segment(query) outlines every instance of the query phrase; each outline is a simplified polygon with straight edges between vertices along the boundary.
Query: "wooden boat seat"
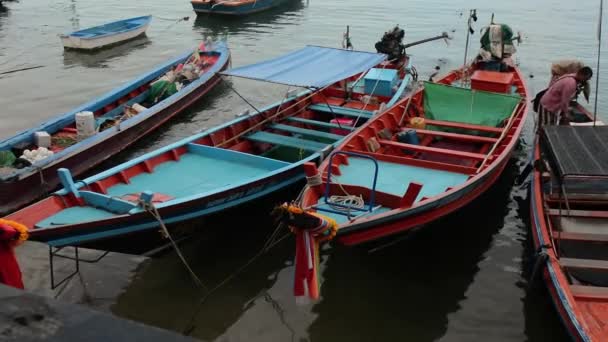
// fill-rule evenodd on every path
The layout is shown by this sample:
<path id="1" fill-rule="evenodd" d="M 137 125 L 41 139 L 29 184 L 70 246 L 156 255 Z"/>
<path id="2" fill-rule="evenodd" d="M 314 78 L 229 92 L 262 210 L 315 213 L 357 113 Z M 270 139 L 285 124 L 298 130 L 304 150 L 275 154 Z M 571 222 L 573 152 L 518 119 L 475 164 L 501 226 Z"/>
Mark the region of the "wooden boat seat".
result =
<path id="1" fill-rule="evenodd" d="M 282 124 L 275 124 L 270 126 L 272 129 L 279 130 L 286 132 L 298 134 L 311 137 L 327 139 L 335 141 L 340 140 L 345 137 L 340 135 L 331 133 L 298 127 Z"/>
<path id="2" fill-rule="evenodd" d="M 572 295 L 576 298 L 583 299 L 581 298 L 596 299 L 608 299 L 608 288 L 606 287 L 587 286 L 583 285 L 571 285 L 570 288 Z"/>
<path id="3" fill-rule="evenodd" d="M 113 109 L 96 118 L 96 125 L 99 126 L 108 120 L 113 119 L 122 114 L 124 110 L 124 106 L 127 105 L 131 106 L 135 103 L 140 103 L 146 99 L 149 93 L 149 89 L 130 99 L 124 104 L 120 105 Z"/>
<path id="4" fill-rule="evenodd" d="M 136 205 L 128 201 L 118 198 L 94 192 L 88 191 L 79 191 L 80 196 L 83 198 L 86 204 L 95 208 L 106 210 L 113 213 L 120 214 L 124 214 L 137 207 Z"/>
<path id="5" fill-rule="evenodd" d="M 484 126 L 464 123 L 456 122 L 435 120 L 431 120 L 425 119 L 425 124 L 427 125 L 444 127 L 465 129 L 475 131 L 479 131 L 489 133 L 493 133 L 498 134 L 502 133 L 503 129 L 501 128 L 489 126 Z"/>
<path id="6" fill-rule="evenodd" d="M 571 258 L 567 258 L 563 257 L 559 259 L 559 263 L 563 268 L 570 269 L 582 269 L 602 271 L 608 271 L 608 261 L 604 260 L 585 259 Z"/>
<path id="7" fill-rule="evenodd" d="M 260 131 L 249 135 L 245 136 L 246 139 L 258 142 L 284 146 L 291 147 L 297 149 L 301 149 L 309 151 L 314 152 L 320 151 L 326 148 L 327 144 L 282 135 Z"/>
<path id="8" fill-rule="evenodd" d="M 423 129 L 414 129 L 416 133 L 426 135 L 430 135 L 443 138 L 450 139 L 467 142 L 480 143 L 487 143 L 494 144 L 499 140 L 497 138 L 487 137 L 474 135 L 454 133 L 448 132 L 429 130 Z M 404 129 L 405 131 L 410 129 Z"/>
<path id="9" fill-rule="evenodd" d="M 559 232 L 553 231 L 552 234 L 553 239 L 558 240 L 568 241 L 591 242 L 608 242 L 608 234 L 592 233 L 586 233 L 564 232 Z"/>
<path id="10" fill-rule="evenodd" d="M 549 209 L 549 215 L 554 216 L 562 216 L 579 217 L 602 218 L 608 218 L 608 211 L 586 210 L 572 210 L 562 209 L 561 211 L 558 209 Z"/>
<path id="11" fill-rule="evenodd" d="M 350 131 L 354 130 L 354 128 L 350 126 L 340 125 L 321 121 L 306 119 L 294 117 L 290 117 L 286 119 L 291 122 L 295 122 L 308 125 L 321 127 L 331 129 L 337 129 L 350 130 Z"/>
<path id="12" fill-rule="evenodd" d="M 394 141 L 381 139 L 377 141 L 384 146 L 389 146 L 401 149 L 405 149 L 417 152 L 433 153 L 440 154 L 453 157 L 470 159 L 482 161 L 486 158 L 486 154 L 467 152 L 447 149 L 418 145 L 402 143 Z"/>
<path id="13" fill-rule="evenodd" d="M 370 111 L 352 108 L 343 107 L 339 106 L 335 106 L 324 104 L 313 104 L 308 107 L 309 110 L 328 113 L 331 113 L 339 115 L 348 116 L 356 118 L 360 117 L 368 119 L 372 117 L 373 113 Z"/>

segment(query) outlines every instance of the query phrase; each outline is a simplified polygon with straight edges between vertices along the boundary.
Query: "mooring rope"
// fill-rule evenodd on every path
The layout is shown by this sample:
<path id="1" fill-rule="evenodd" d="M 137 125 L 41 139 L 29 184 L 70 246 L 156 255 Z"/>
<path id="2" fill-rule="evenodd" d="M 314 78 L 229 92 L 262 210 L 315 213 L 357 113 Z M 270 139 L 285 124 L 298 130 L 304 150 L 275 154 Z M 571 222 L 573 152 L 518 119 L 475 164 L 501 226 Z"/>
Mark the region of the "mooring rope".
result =
<path id="1" fill-rule="evenodd" d="M 188 336 L 193 332 L 196 327 L 194 321 L 202 309 L 203 305 L 210 296 L 240 274 L 264 254 L 287 237 L 291 235 L 290 231 L 279 239 L 275 240 L 275 237 L 282 226 L 278 225 L 268 239 L 266 241 L 261 249 L 251 258 L 247 262 L 230 274 L 223 280 L 210 290 L 202 297 L 197 306 L 196 309 L 191 316 L 187 326 L 183 331 L 184 335 Z"/>
<path id="2" fill-rule="evenodd" d="M 164 237 L 169 239 L 176 253 L 181 260 L 183 264 L 190 274 L 194 281 L 196 285 L 208 291 L 208 289 L 192 269 L 187 261 L 183 255 L 180 249 L 169 232 L 163 220 L 156 207 L 152 202 L 148 203 L 140 200 L 140 205 L 157 220 L 161 228 L 161 231 Z"/>

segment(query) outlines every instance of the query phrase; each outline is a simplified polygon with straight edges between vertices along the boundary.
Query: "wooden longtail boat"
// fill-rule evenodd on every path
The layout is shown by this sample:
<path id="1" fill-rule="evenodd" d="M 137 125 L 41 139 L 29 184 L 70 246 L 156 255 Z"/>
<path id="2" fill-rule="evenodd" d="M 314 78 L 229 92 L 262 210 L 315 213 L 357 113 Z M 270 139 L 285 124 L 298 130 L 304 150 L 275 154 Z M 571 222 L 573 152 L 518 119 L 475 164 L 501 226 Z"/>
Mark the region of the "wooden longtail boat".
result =
<path id="1" fill-rule="evenodd" d="M 548 289 L 553 303 L 563 323 L 573 340 L 580 341 L 604 341 L 608 339 L 608 329 L 605 324 L 608 319 L 606 305 L 608 298 L 608 195 L 608 126 L 589 126 L 593 121 L 591 114 L 577 104 L 575 108 L 574 126 L 547 126 L 542 128 L 537 137 L 534 150 L 534 171 L 530 187 L 530 197 L 532 234 L 537 257 L 535 273 L 542 274 L 542 279 Z"/>
<path id="2" fill-rule="evenodd" d="M 29 226 L 31 239 L 45 241 L 54 246 L 72 245 L 158 227 L 159 223 L 142 205 L 141 201 L 152 201 L 166 224 L 174 223 L 220 211 L 257 198 L 292 184 L 304 178 L 303 163 L 317 162 L 357 126 L 369 119 L 385 103 L 398 99 L 412 78 L 408 71 L 411 66 L 408 56 L 394 63 L 384 62 L 387 55 L 310 46 L 272 60 L 230 70 L 223 74 L 313 88 L 262 109 L 258 113 L 241 115 L 234 120 L 215 128 L 180 141 L 78 182 L 74 183 L 66 169 L 62 171 L 64 189 L 43 200 L 6 217 Z M 388 74 L 400 80 L 394 87 L 380 82 Z"/>
<path id="3" fill-rule="evenodd" d="M 191 2 L 193 9 L 196 13 L 216 14 L 227 15 L 241 16 L 259 12 L 275 7 L 292 0 L 192 0 Z"/>
<path id="4" fill-rule="evenodd" d="M 90 50 L 112 45 L 135 38 L 145 33 L 151 21 L 152 16 L 141 16 L 117 21 L 61 35 L 60 37 L 65 48 Z"/>
<path id="5" fill-rule="evenodd" d="M 170 70 L 194 58 L 194 52 L 190 51 L 159 66 L 142 76 L 124 85 L 69 112 L 31 129 L 0 142 L 0 151 L 10 151 L 18 146 L 22 149 L 35 149 L 34 133 L 44 131 L 51 135 L 52 144 L 49 149 L 55 153 L 51 157 L 34 162 L 31 166 L 20 168 L 0 168 L 0 213 L 7 213 L 25 205 L 55 189 L 61 183 L 56 173 L 59 168 L 69 168 L 73 175 L 79 175 L 122 150 L 182 111 L 201 97 L 221 81 L 218 71 L 225 69 L 231 57 L 227 45 L 222 42 L 218 42 L 196 55 L 202 69 L 199 78 L 193 81 L 174 94 L 158 102 L 136 115 L 129 117 L 123 114 L 125 107 L 138 103 L 147 103 L 151 85 Z M 78 141 L 75 115 L 83 111 L 94 112 L 98 132 L 91 136 Z"/>
<path id="6" fill-rule="evenodd" d="M 304 227 L 288 222 L 297 231 L 295 296 L 317 298 L 319 294 L 316 272 L 316 252 L 320 241 L 327 240 L 327 235 L 334 237 L 340 244 L 353 245 L 407 232 L 436 220 L 465 206 L 489 188 L 501 174 L 516 146 L 526 118 L 528 93 L 523 76 L 517 68 L 509 66 L 502 72 L 485 70 L 486 63 L 474 63 L 466 70 L 454 70 L 435 83 L 428 82 L 410 98 L 402 100 L 385 112 L 375 117 L 346 139 L 317 169 L 314 164 L 305 164 L 309 183 L 299 203 L 282 207 L 290 212 L 289 221 L 304 215 L 299 221 L 304 222 Z M 320 234 L 310 233 L 317 226 L 329 227 Z"/>

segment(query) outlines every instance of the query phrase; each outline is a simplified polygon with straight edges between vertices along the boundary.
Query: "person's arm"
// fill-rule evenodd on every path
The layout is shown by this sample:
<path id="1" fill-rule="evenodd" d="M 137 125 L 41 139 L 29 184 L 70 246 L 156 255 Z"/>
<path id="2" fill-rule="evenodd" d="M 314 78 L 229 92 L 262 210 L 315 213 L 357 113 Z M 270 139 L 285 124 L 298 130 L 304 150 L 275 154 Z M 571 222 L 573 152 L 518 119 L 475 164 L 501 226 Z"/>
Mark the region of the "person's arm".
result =
<path id="1" fill-rule="evenodd" d="M 561 99 L 560 108 L 561 112 L 565 115 L 569 112 L 570 102 L 576 93 L 577 82 L 573 79 L 568 79 L 561 83 Z"/>

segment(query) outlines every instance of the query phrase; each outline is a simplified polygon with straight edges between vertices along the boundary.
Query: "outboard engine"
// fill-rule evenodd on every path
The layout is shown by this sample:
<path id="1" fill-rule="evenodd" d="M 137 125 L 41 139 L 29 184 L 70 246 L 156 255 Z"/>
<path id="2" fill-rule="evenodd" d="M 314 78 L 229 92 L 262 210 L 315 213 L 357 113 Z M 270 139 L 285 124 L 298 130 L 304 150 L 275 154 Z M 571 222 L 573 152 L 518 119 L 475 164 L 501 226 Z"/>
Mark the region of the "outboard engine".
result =
<path id="1" fill-rule="evenodd" d="M 378 53 L 383 53 L 388 55 L 390 60 L 399 60 L 405 56 L 405 46 L 402 42 L 405 35 L 404 30 L 397 25 L 391 30 L 385 33 L 381 40 L 374 45 Z"/>

